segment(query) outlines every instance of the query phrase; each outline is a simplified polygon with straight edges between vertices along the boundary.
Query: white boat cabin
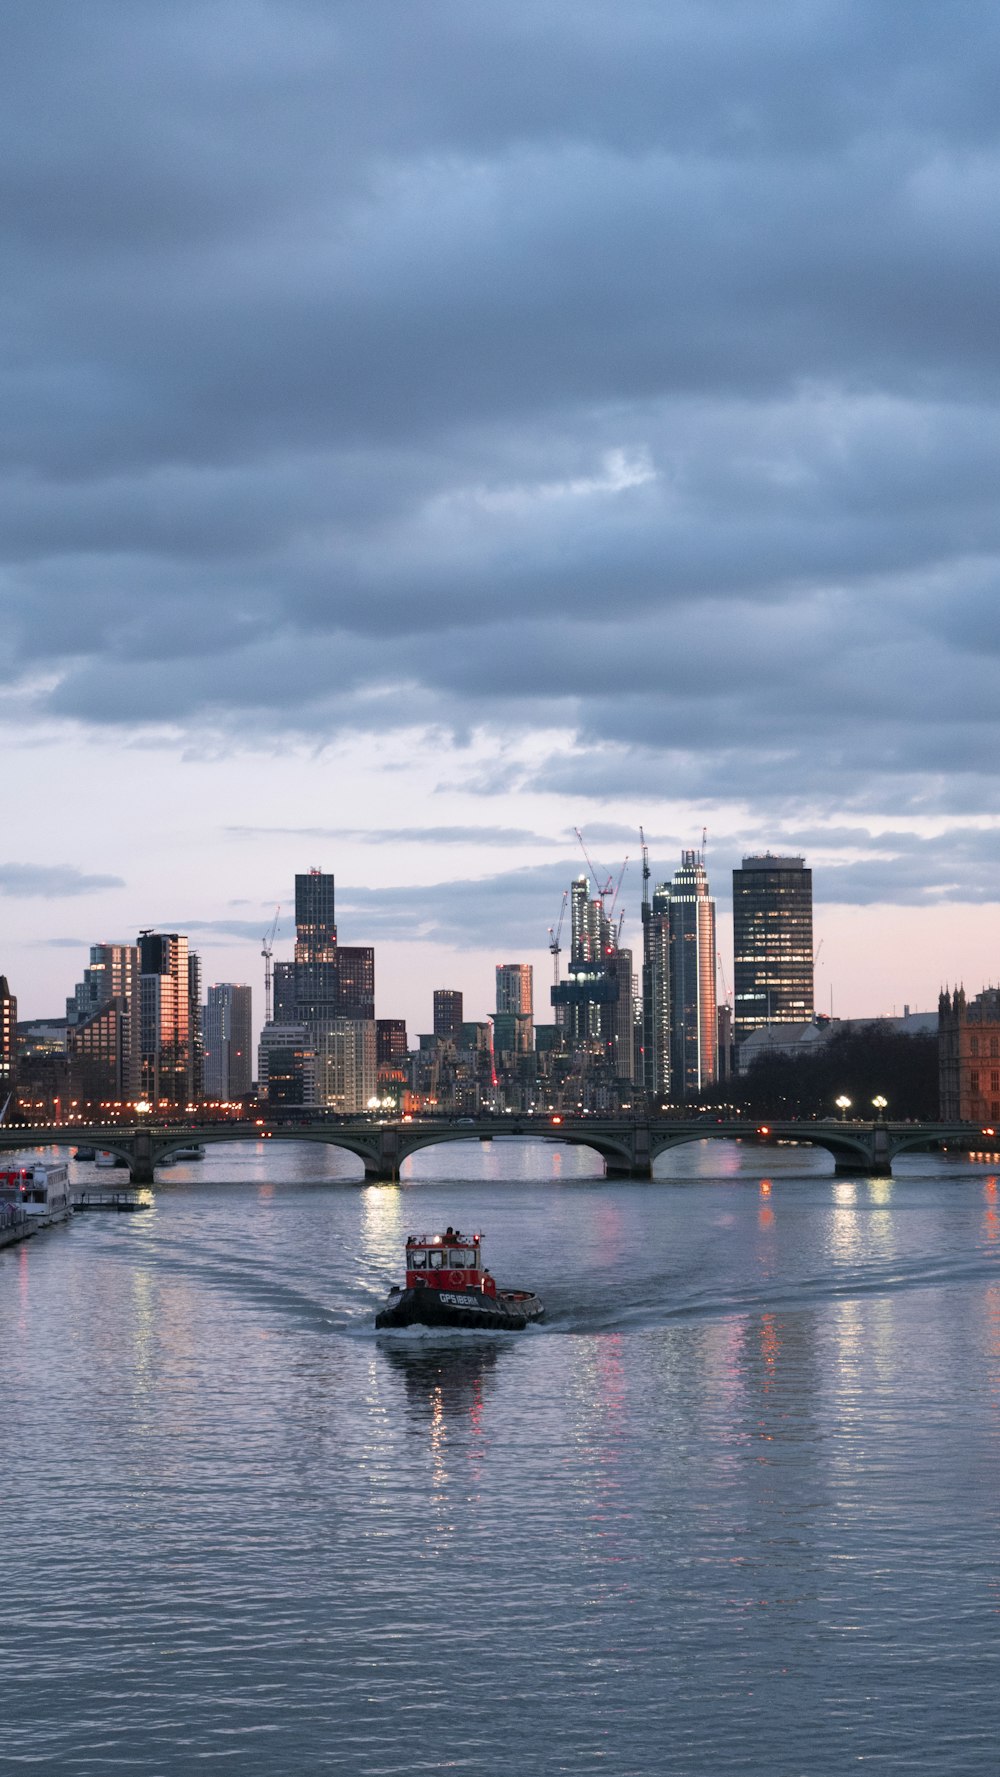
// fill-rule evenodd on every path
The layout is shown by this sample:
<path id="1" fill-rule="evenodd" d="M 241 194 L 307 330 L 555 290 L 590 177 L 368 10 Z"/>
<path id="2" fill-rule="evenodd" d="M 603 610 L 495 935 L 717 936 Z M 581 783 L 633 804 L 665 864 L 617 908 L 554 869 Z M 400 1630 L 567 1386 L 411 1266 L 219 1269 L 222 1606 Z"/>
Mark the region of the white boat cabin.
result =
<path id="1" fill-rule="evenodd" d="M 477 1289 L 488 1295 L 495 1295 L 496 1285 L 490 1273 L 482 1267 L 480 1235 L 463 1235 L 449 1226 L 443 1234 L 408 1237 L 406 1247 L 406 1288 L 426 1286 L 445 1291 Z"/>
<path id="2" fill-rule="evenodd" d="M 68 1166 L 60 1164 L 0 1169 L 0 1201 L 22 1209 L 26 1216 L 57 1220 L 66 1218 L 71 1211 Z"/>

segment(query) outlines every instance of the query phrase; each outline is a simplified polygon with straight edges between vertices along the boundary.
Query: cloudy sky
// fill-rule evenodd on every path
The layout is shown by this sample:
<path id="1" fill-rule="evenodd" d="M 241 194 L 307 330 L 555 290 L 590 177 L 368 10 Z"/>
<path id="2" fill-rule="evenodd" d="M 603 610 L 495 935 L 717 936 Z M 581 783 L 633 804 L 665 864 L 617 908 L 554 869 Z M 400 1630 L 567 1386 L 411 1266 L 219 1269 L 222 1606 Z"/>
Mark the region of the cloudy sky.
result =
<path id="1" fill-rule="evenodd" d="M 426 1030 L 433 985 L 463 986 L 471 1013 L 490 1010 L 494 962 L 534 959 L 541 987 L 563 885 L 583 866 L 574 828 L 609 873 L 627 856 L 625 942 L 638 940 L 638 825 L 645 825 L 658 879 L 706 829 L 727 976 L 729 872 L 744 850 L 803 850 L 815 872 L 820 1001 L 846 1014 L 931 1004 L 941 980 L 996 981 L 1000 843 L 998 600 L 1000 408 L 1000 13 L 968 0 L 615 0 L 6 0 L 0 27 L 3 382 L 0 412 L 0 634 L 3 652 L 0 961 L 27 1017 L 58 1012 L 94 941 L 152 926 L 189 931 L 211 979 L 260 979 L 260 933 L 283 904 L 277 955 L 288 954 L 293 873 L 317 864 L 336 873 L 341 940 L 378 942 L 378 1010 Z"/>

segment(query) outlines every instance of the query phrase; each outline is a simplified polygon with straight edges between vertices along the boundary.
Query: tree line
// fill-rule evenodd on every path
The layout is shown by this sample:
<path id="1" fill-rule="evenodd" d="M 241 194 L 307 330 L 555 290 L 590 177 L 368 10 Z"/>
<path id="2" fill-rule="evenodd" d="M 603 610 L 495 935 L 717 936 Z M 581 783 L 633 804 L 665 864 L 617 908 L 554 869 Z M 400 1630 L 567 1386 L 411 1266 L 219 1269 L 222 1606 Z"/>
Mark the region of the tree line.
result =
<path id="1" fill-rule="evenodd" d="M 935 1120 L 939 1114 L 938 1044 L 936 1034 L 901 1034 L 884 1020 L 857 1026 L 846 1024 L 835 1031 L 826 1043 L 808 1053 L 790 1056 L 768 1051 L 756 1058 L 746 1073 L 725 1084 L 725 1096 L 732 1105 L 753 1114 L 776 1117 L 826 1117 L 838 1115 L 836 1100 L 843 1095 L 852 1101 L 847 1117 L 874 1118 L 873 1097 L 881 1096 L 888 1100 L 887 1119 Z M 718 1103 L 721 1091 L 717 1085 L 702 1094 L 703 1101 Z"/>

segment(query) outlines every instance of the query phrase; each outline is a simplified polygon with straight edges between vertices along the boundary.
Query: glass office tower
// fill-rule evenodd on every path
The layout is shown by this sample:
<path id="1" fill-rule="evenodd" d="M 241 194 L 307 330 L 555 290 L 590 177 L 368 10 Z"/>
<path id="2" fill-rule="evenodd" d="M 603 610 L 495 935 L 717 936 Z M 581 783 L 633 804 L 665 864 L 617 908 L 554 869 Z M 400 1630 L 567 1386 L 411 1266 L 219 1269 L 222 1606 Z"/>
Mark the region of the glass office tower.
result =
<path id="1" fill-rule="evenodd" d="M 814 977 L 812 877 L 801 856 L 777 856 L 767 854 L 744 857 L 742 867 L 733 871 L 734 951 L 734 1034 L 737 1047 L 751 1032 L 765 1026 L 804 1023 L 814 1018 Z"/>

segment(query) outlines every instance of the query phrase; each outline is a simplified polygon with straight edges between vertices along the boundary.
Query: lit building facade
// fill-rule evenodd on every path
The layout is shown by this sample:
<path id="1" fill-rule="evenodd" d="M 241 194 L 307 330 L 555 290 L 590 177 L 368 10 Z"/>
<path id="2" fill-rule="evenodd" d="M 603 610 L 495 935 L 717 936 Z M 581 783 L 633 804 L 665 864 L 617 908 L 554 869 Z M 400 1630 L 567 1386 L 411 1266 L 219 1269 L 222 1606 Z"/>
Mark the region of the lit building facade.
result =
<path id="1" fill-rule="evenodd" d="M 457 990 L 439 989 L 433 991 L 433 1035 L 437 1038 L 458 1043 L 464 1018 L 463 1003 L 463 993 Z"/>
<path id="2" fill-rule="evenodd" d="M 967 1004 L 964 989 L 958 986 L 953 993 L 943 992 L 940 997 L 938 1023 L 940 1116 L 946 1120 L 957 1119 L 996 1128 L 1000 1123 L 1000 988 L 986 988 Z"/>
<path id="3" fill-rule="evenodd" d="M 273 1021 L 263 1027 L 258 1048 L 258 1089 L 261 1099 L 270 1105 L 302 1109 L 315 1103 L 315 1056 L 307 1028 L 304 1024 L 287 1021 L 279 1023 Z"/>
<path id="4" fill-rule="evenodd" d="M 199 1083 L 199 1066 L 196 1051 L 198 1020 L 192 1018 L 192 991 L 197 991 L 198 969 L 191 970 L 187 936 L 181 934 L 145 932 L 139 936 L 140 1044 L 140 1088 L 143 1096 L 154 1105 L 165 1102 L 179 1107 L 194 1099 Z"/>
<path id="5" fill-rule="evenodd" d="M 607 1058 L 613 1078 L 618 1081 L 634 1082 L 636 1057 L 636 984 L 633 974 L 633 959 L 631 950 L 614 948 L 607 959 L 608 973 L 617 990 L 616 998 L 607 1007 L 606 1030 Z"/>
<path id="6" fill-rule="evenodd" d="M 534 1048 L 533 994 L 533 967 L 529 964 L 512 963 L 496 966 L 496 1018 L 494 1022 L 494 1049 L 513 1053 L 519 1056 L 530 1054 Z M 511 1041 L 498 1041 L 498 1033 L 502 1030 L 506 1036 L 509 1021 Z"/>
<path id="7" fill-rule="evenodd" d="M 281 1024 L 295 1021 L 296 1006 L 295 987 L 295 962 L 281 961 L 273 965 L 273 1022 Z"/>
<path id="8" fill-rule="evenodd" d="M 72 995 L 66 1001 L 67 1021 L 66 1044 L 73 1095 L 84 1102 L 133 1101 L 141 1094 L 141 1017 L 138 946 L 133 944 L 101 943 L 90 946 L 90 961 Z"/>
<path id="9" fill-rule="evenodd" d="M 671 1097 L 676 1101 L 692 1098 L 717 1080 L 716 916 L 702 853 L 692 850 L 682 852 L 682 861 L 669 886 L 668 910 L 670 953 L 670 1069 Z"/>
<path id="10" fill-rule="evenodd" d="M 642 912 L 643 932 L 642 1006 L 642 1085 L 650 1105 L 655 1106 L 669 1100 L 671 1085 L 670 1050 L 670 947 L 669 884 L 659 884 L 650 900 L 645 880 Z"/>
<path id="11" fill-rule="evenodd" d="M 377 1063 L 379 1067 L 405 1067 L 409 1056 L 406 1025 L 405 1019 L 376 1019 Z"/>
<path id="12" fill-rule="evenodd" d="M 252 1087 L 252 998 L 250 985 L 221 983 L 209 986 L 203 1014 L 204 1068 L 204 1093 L 208 1099 L 229 1101 L 241 1099 L 250 1094 Z"/>
<path id="13" fill-rule="evenodd" d="M 310 1039 L 314 1054 L 314 1104 L 344 1114 L 354 1114 L 365 1111 L 371 1099 L 377 1097 L 377 1048 L 375 1021 L 337 1017 L 311 1029 Z"/>
<path id="14" fill-rule="evenodd" d="M 16 1084 L 17 1036 L 17 999 L 11 994 L 6 976 L 0 975 L 0 1113 L 4 1110 Z"/>
<path id="15" fill-rule="evenodd" d="M 296 937 L 294 955 L 295 1008 L 297 1020 L 311 1023 L 338 1016 L 337 930 L 335 920 L 335 880 L 332 874 L 313 869 L 295 876 L 295 907 Z"/>
<path id="16" fill-rule="evenodd" d="M 734 1038 L 737 1046 L 754 1030 L 765 1026 L 808 1023 L 814 1016 L 814 968 L 812 875 L 801 856 L 745 856 L 741 868 L 733 870 L 734 964 Z"/>
<path id="17" fill-rule="evenodd" d="M 569 966 L 566 979 L 551 988 L 551 1004 L 563 1013 L 563 1025 L 569 1047 L 574 1050 L 589 1050 L 595 1055 L 604 1056 L 607 1044 L 610 1007 L 618 1001 L 618 983 L 609 970 L 608 960 L 613 951 L 611 928 L 600 896 L 591 899 L 589 878 L 582 876 L 573 881 L 570 890 L 571 937 Z"/>

